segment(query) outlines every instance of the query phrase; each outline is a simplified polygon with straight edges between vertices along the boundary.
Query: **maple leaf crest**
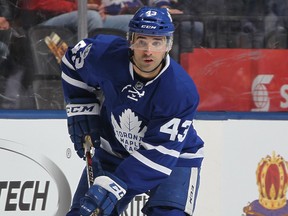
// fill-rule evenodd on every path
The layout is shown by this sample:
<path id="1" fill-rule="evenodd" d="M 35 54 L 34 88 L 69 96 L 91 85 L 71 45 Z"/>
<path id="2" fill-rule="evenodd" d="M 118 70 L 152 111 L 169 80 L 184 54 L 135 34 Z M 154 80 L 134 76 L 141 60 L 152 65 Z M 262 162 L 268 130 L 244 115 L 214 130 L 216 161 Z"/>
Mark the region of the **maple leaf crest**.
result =
<path id="1" fill-rule="evenodd" d="M 120 122 L 120 126 L 118 123 L 115 118 L 113 114 L 111 112 L 111 119 L 115 134 L 115 135 L 117 139 L 130 154 L 139 149 L 141 144 L 142 139 L 147 129 L 147 127 L 146 126 L 141 129 L 141 125 L 142 121 L 139 121 L 138 117 L 136 116 L 134 112 L 131 111 L 131 109 L 127 109 L 123 111 L 119 117 Z"/>

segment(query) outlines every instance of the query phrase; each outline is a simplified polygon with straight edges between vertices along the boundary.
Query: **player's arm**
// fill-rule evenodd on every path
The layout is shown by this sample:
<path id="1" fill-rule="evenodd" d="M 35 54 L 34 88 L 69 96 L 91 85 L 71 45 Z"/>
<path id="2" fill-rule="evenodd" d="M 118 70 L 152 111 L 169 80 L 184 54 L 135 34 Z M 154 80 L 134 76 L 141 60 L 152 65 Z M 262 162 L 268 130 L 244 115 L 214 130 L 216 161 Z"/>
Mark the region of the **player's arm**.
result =
<path id="1" fill-rule="evenodd" d="M 88 63 L 84 66 L 84 61 L 88 56 L 92 45 L 89 46 L 90 43 L 86 42 L 83 40 L 73 47 L 68 49 L 64 57 L 63 55 L 61 66 L 62 70 L 62 81 L 64 96 L 67 106 L 66 105 L 68 130 L 71 140 L 74 144 L 74 147 L 79 157 L 84 158 L 84 151 L 83 144 L 86 135 L 90 135 L 93 144 L 95 148 L 98 148 L 100 144 L 99 125 L 99 119 L 100 105 L 95 93 L 96 91 L 96 87 L 87 85 L 87 81 L 89 78 L 89 69 L 87 69 Z"/>
<path id="2" fill-rule="evenodd" d="M 85 135 L 90 135 L 95 148 L 99 147 L 99 101 L 97 97 L 97 93 L 99 88 L 99 83 L 106 79 L 108 75 L 105 71 L 105 61 L 102 60 L 106 58 L 110 60 L 107 53 L 123 45 L 125 40 L 120 38 L 101 35 L 93 38 L 89 38 L 82 40 L 73 47 L 69 47 L 62 59 L 61 67 L 62 69 L 62 78 L 64 97 L 67 104 L 68 124 L 69 133 L 72 141 L 75 144 L 75 148 L 79 156 L 83 158 L 84 150 L 82 146 Z"/>

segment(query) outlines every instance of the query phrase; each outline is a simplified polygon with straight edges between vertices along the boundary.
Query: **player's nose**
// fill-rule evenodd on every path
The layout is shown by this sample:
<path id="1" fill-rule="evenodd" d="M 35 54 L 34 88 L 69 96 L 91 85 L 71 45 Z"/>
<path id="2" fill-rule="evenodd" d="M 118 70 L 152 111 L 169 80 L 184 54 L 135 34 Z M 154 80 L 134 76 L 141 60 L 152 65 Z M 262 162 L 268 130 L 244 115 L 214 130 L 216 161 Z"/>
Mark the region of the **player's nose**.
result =
<path id="1" fill-rule="evenodd" d="M 151 46 L 152 45 L 148 45 L 148 47 L 147 45 L 144 51 L 144 52 L 147 56 L 148 54 L 151 55 L 153 50 Z"/>

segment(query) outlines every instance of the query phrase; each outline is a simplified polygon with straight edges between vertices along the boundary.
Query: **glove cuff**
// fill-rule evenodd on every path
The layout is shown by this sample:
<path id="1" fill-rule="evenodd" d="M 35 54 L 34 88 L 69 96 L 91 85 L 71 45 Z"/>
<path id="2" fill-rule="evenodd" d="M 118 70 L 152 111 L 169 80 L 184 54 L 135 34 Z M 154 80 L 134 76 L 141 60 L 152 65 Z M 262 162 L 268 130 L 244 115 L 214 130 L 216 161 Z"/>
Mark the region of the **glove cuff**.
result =
<path id="1" fill-rule="evenodd" d="M 86 104 L 68 104 L 66 107 L 66 112 L 68 117 L 80 115 L 99 115 L 100 111 L 100 107 L 98 103 L 90 103 Z"/>
<path id="2" fill-rule="evenodd" d="M 111 193 L 119 200 L 126 194 L 127 186 L 123 181 L 118 178 L 114 176 L 110 175 L 110 177 L 106 176 L 100 176 L 94 179 L 94 185 L 97 185 L 102 187 Z"/>

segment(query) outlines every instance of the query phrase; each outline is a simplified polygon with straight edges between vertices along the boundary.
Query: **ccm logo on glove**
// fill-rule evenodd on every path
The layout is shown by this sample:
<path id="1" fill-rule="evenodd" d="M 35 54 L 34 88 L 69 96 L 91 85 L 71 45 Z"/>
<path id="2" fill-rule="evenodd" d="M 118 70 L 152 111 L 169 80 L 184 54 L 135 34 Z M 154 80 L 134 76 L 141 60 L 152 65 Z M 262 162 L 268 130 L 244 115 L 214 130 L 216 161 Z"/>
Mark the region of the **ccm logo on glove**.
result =
<path id="1" fill-rule="evenodd" d="M 101 212 L 101 215 L 106 216 L 110 215 L 114 208 L 118 200 L 125 195 L 127 189 L 127 185 L 123 181 L 112 174 L 107 172 L 106 175 L 108 176 L 100 176 L 94 179 L 94 183 L 89 189 L 85 196 L 80 201 L 81 205 L 80 212 L 82 216 L 90 216 L 93 211 Z"/>
<path id="2" fill-rule="evenodd" d="M 79 115 L 98 115 L 100 111 L 99 104 L 95 103 L 91 103 L 93 104 L 68 104 L 66 107 L 67 116 L 69 117 Z"/>
<path id="3" fill-rule="evenodd" d="M 118 200 L 122 198 L 125 194 L 126 193 L 126 189 L 125 189 L 118 184 L 110 178 L 106 176 L 99 176 L 101 177 L 97 177 L 94 182 L 94 185 L 98 185 L 104 188 L 111 193 L 115 195 Z"/>

